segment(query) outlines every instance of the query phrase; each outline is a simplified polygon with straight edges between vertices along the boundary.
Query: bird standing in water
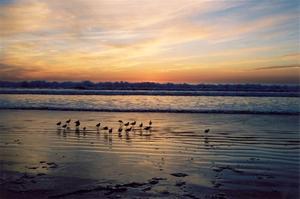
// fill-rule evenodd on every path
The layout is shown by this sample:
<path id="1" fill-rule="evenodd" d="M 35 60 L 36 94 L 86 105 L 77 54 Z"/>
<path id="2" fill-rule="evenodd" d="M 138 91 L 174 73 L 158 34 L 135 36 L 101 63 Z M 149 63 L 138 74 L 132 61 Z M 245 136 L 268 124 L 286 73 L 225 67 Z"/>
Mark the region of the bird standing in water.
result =
<path id="1" fill-rule="evenodd" d="M 205 131 L 203 132 L 207 133 L 211 130 L 209 129 L 205 129 Z"/>
<path id="2" fill-rule="evenodd" d="M 102 123 L 97 123 L 99 124 L 96 124 L 97 129 L 99 129 L 99 128 L 101 124 Z"/>
<path id="3" fill-rule="evenodd" d="M 114 128 L 110 128 L 109 131 L 109 133 L 112 133 L 113 129 Z"/>
<path id="4" fill-rule="evenodd" d="M 140 123 L 139 127 L 140 127 L 141 130 L 143 126 L 143 123 Z"/>
<path id="5" fill-rule="evenodd" d="M 67 128 L 67 124 L 65 124 L 62 126 L 65 130 Z"/>
<path id="6" fill-rule="evenodd" d="M 80 123 L 80 121 L 78 120 L 74 122 L 77 129 L 78 127 L 79 129 Z"/>
<path id="7" fill-rule="evenodd" d="M 150 119 L 149 124 L 150 127 L 152 125 L 152 121 Z"/>
<path id="8" fill-rule="evenodd" d="M 60 121 L 55 124 L 59 127 L 61 125 L 61 121 Z"/>
<path id="9" fill-rule="evenodd" d="M 105 130 L 108 130 L 109 128 L 106 126 L 101 129 Z"/>

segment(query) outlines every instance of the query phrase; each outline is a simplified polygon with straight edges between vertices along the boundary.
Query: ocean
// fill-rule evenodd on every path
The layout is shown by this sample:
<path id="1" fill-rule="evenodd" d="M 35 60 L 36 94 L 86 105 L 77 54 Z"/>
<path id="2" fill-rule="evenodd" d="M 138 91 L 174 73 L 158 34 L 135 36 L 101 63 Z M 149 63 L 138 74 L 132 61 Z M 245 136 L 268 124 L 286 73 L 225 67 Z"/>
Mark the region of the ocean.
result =
<path id="1" fill-rule="evenodd" d="M 164 91 L 122 90 L 118 91 L 114 90 L 107 90 L 101 91 L 97 90 L 45 89 L 0 89 L 0 109 L 19 109 L 46 110 L 91 111 L 126 112 L 163 112 L 186 113 L 225 113 L 264 114 L 299 114 L 300 110 L 298 92 L 246 92 L 232 91 L 228 92 L 222 91 Z"/>

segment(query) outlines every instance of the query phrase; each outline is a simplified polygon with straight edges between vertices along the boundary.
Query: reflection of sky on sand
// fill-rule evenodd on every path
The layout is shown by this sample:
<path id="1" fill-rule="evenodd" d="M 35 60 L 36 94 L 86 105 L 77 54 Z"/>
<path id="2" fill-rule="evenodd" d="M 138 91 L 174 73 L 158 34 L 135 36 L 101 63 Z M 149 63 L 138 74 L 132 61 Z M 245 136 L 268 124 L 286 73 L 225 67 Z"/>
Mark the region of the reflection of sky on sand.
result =
<path id="1" fill-rule="evenodd" d="M 17 111 L 3 111 L 0 114 L 1 119 L 0 128 L 1 165 L 3 170 L 36 173 L 42 172 L 56 176 L 73 177 L 96 180 L 110 180 L 116 182 L 144 181 L 156 177 L 163 177 L 173 184 L 182 179 L 188 184 L 187 188 L 198 187 L 215 187 L 220 186 L 225 189 L 245 187 L 255 190 L 262 190 L 269 186 L 268 183 L 278 189 L 296 188 L 299 175 L 295 177 L 299 168 L 299 161 L 297 144 L 299 139 L 298 131 L 299 127 L 297 116 L 275 116 L 261 115 L 253 117 L 252 115 L 182 114 L 139 113 L 73 112 Z M 151 119 L 155 125 L 152 133 L 136 130 L 120 138 L 116 132 L 119 118 L 126 121 L 137 120 L 146 123 Z M 81 129 L 77 134 L 73 123 L 70 130 L 58 130 L 55 124 L 59 120 L 63 121 L 70 118 L 80 120 L 83 126 L 87 127 L 85 135 Z M 102 129 L 98 134 L 95 125 L 99 121 L 108 126 L 114 128 L 114 132 L 110 134 Z M 57 168 L 43 168 L 39 161 L 55 162 L 58 166 Z M 190 175 L 184 178 L 177 178 L 169 174 L 177 172 L 185 173 Z M 210 133 L 203 133 L 206 128 L 210 129 Z M 27 169 L 31 166 L 37 166 L 37 169 Z M 14 143 L 18 138 L 22 144 Z M 258 188 L 255 183 L 262 184 Z M 167 182 L 164 186 L 168 187 Z"/>

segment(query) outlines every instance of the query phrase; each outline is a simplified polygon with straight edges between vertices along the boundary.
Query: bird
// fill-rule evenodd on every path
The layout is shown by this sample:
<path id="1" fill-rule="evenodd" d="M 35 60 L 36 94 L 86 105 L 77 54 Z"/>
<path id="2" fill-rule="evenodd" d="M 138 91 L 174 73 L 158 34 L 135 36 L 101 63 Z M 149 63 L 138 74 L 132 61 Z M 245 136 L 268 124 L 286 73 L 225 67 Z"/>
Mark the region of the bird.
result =
<path id="1" fill-rule="evenodd" d="M 99 123 L 95 125 L 97 126 L 95 127 L 99 128 L 101 124 L 102 123 Z"/>
<path id="2" fill-rule="evenodd" d="M 118 120 L 119 123 L 123 123 L 123 121 L 122 120 Z"/>
<path id="3" fill-rule="evenodd" d="M 61 121 L 60 121 L 55 124 L 58 126 L 62 125 L 61 124 Z"/>
<path id="4" fill-rule="evenodd" d="M 83 127 L 83 131 L 86 131 L 86 127 Z"/>
<path id="5" fill-rule="evenodd" d="M 150 127 L 152 125 L 152 121 L 150 119 L 149 124 Z"/>
<path id="6" fill-rule="evenodd" d="M 80 121 L 78 120 L 74 122 L 76 125 L 76 126 L 80 126 Z"/>
<path id="7" fill-rule="evenodd" d="M 67 126 L 67 124 L 64 124 L 62 127 L 65 129 Z"/>
<path id="8" fill-rule="evenodd" d="M 124 124 L 126 127 L 129 126 L 129 122 L 128 122 Z"/>
<path id="9" fill-rule="evenodd" d="M 105 130 L 108 130 L 108 127 L 106 126 L 101 129 Z"/>
<path id="10" fill-rule="evenodd" d="M 133 127 L 136 123 L 136 121 L 134 121 L 130 123 Z"/>
<path id="11" fill-rule="evenodd" d="M 209 129 L 205 129 L 205 131 L 203 132 L 207 133 L 211 130 Z"/>
<path id="12" fill-rule="evenodd" d="M 139 127 L 142 128 L 143 127 L 143 123 L 140 123 Z"/>
<path id="13" fill-rule="evenodd" d="M 109 133 L 112 133 L 113 129 L 114 128 L 110 128 L 109 131 Z"/>
<path id="14" fill-rule="evenodd" d="M 70 119 L 66 121 L 66 124 L 69 124 L 71 121 L 71 119 Z"/>
<path id="15" fill-rule="evenodd" d="M 125 129 L 126 133 L 130 132 L 132 129 L 132 127 L 128 128 Z"/>
<path id="16" fill-rule="evenodd" d="M 153 127 L 150 126 L 147 126 L 143 129 L 145 130 L 149 130 Z"/>
<path id="17" fill-rule="evenodd" d="M 121 133 L 123 129 L 120 127 L 118 130 L 119 133 Z"/>

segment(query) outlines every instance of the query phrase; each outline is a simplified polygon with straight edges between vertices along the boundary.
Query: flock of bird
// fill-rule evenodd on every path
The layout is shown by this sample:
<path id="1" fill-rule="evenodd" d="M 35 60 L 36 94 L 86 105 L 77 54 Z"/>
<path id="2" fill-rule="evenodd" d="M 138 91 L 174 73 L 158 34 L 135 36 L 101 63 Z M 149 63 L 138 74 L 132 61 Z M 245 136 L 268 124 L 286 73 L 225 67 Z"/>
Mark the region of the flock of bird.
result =
<path id="1" fill-rule="evenodd" d="M 130 122 L 124 122 L 121 120 L 118 121 L 118 122 L 120 126 L 119 127 L 117 131 L 119 134 L 120 137 L 123 131 L 127 134 L 131 131 L 138 130 L 140 130 L 151 131 L 152 127 L 152 121 L 150 120 L 147 126 L 143 126 L 145 125 L 141 122 L 138 126 L 138 128 L 135 128 L 135 127 L 137 123 L 136 121 Z M 114 129 L 107 126 L 104 126 L 102 127 L 100 122 L 96 124 L 95 127 L 98 133 L 99 133 L 100 130 L 109 131 L 107 132 L 112 133 Z M 70 128 L 71 119 L 68 119 L 64 124 L 60 121 L 56 123 L 57 127 L 60 129 L 61 127 L 65 130 Z M 79 129 L 81 124 L 79 120 L 78 120 L 74 122 L 77 132 Z M 84 127 L 82 128 L 83 132 L 86 132 L 87 129 L 88 128 Z"/>

